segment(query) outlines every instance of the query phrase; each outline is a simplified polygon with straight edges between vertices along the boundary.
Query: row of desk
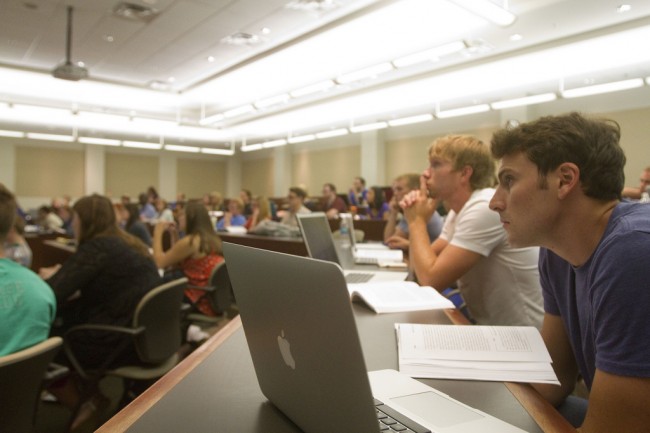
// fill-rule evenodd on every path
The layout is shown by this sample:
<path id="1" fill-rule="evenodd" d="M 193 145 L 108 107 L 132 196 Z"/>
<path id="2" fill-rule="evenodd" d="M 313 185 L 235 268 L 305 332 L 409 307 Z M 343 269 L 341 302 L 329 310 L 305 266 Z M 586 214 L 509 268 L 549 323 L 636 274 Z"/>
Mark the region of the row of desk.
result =
<path id="1" fill-rule="evenodd" d="M 192 431 L 198 433 L 206 432 L 269 433 L 296 433 L 301 431 L 266 399 L 259 388 L 240 320 L 236 318 L 164 377 L 101 427 L 98 433 L 130 432 L 135 433 Z M 529 432 L 563 433 L 574 431 L 559 414 L 528 385 L 491 382 L 452 380 L 422 380 L 427 384 L 469 405 L 498 417 Z M 393 327 L 394 322 L 441 323 L 462 322 L 462 317 L 452 311 L 429 311 L 376 315 L 363 305 L 353 303 L 353 309 L 368 370 L 397 369 L 397 352 Z"/>
<path id="2" fill-rule="evenodd" d="M 192 431 L 197 432 L 299 432 L 298 428 L 268 402 L 259 389 L 240 320 L 236 318 L 165 376 L 98 430 L 100 433 L 127 432 L 131 433 Z M 449 380 L 422 380 L 426 383 L 469 405 L 498 417 L 529 432 L 563 433 L 576 431 L 529 385 L 492 382 Z M 464 317 L 455 310 L 415 312 L 376 315 L 364 305 L 353 303 L 353 308 L 368 370 L 389 368 L 397 369 L 397 353 L 393 324 L 397 322 L 414 323 L 445 323 L 466 324 Z M 307 254 L 301 239 L 219 233 L 224 241 L 303 256 Z M 42 243 L 45 253 L 50 249 L 59 254 L 71 254 L 72 249 L 51 239 L 44 239 Z"/>

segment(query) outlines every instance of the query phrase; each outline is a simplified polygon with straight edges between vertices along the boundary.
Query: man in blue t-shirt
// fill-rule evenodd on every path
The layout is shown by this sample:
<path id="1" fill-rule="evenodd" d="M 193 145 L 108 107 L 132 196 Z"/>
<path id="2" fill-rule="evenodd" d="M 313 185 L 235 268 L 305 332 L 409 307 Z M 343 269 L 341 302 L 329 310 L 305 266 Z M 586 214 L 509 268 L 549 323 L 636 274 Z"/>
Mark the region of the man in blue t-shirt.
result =
<path id="1" fill-rule="evenodd" d="M 17 208 L 14 196 L 4 185 L 0 184 L 0 356 L 7 355 L 32 346 L 48 338 L 51 324 L 55 316 L 56 302 L 53 291 L 40 277 L 30 270 L 6 257 L 3 245 L 9 231 L 13 226 L 17 213 Z"/>
<path id="2" fill-rule="evenodd" d="M 545 312 L 542 333 L 561 386 L 534 384 L 535 388 L 561 411 L 582 433 L 647 432 L 650 422 L 647 398 L 650 393 L 650 346 L 647 341 L 650 330 L 650 294 L 646 277 L 650 264 L 650 205 L 622 202 L 625 156 L 619 144 L 620 126 L 612 121 L 587 118 L 577 113 L 561 116 L 550 116 L 495 133 L 492 140 L 492 153 L 500 162 L 498 187 L 489 207 L 498 212 L 512 246 L 541 246 L 539 265 Z M 574 388 L 579 374 L 590 391 L 588 403 L 580 414 L 573 396 L 567 399 Z"/>

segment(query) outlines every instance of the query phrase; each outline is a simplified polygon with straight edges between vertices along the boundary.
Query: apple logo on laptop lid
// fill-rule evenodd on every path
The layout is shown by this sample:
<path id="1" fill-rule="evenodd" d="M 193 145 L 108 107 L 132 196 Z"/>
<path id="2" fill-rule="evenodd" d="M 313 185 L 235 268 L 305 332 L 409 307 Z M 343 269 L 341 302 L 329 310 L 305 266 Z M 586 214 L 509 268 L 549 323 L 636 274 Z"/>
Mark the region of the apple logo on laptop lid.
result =
<path id="1" fill-rule="evenodd" d="M 286 365 L 290 367 L 291 369 L 295 370 L 296 366 L 295 361 L 291 353 L 290 344 L 288 340 L 284 336 L 284 330 L 281 330 L 281 334 L 277 337 L 279 349 L 283 359 Z"/>

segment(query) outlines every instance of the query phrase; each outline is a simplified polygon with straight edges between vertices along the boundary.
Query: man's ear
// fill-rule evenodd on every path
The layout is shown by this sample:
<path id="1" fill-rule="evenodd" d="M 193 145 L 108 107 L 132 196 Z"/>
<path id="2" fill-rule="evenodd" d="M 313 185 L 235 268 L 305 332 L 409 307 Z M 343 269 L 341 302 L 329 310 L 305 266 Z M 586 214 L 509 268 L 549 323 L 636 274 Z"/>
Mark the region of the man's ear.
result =
<path id="1" fill-rule="evenodd" d="M 558 192 L 558 196 L 561 200 L 565 197 L 579 186 L 580 178 L 580 169 L 576 164 L 569 162 L 564 162 L 555 170 L 559 181 Z"/>
<path id="2" fill-rule="evenodd" d="M 473 173 L 473 167 L 466 165 L 460 170 L 461 176 L 467 183 L 469 183 L 472 175 Z"/>

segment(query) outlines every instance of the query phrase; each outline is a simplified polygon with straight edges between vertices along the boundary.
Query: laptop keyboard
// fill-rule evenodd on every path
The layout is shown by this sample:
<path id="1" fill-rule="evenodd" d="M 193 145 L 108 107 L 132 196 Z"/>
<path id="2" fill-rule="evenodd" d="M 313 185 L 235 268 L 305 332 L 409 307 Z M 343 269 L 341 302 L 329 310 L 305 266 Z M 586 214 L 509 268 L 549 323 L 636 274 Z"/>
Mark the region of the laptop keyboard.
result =
<path id="1" fill-rule="evenodd" d="M 346 283 L 350 284 L 350 283 L 354 284 L 355 283 L 364 283 L 370 280 L 374 275 L 375 274 L 367 273 L 349 273 L 345 275 L 345 277 Z"/>
<path id="2" fill-rule="evenodd" d="M 374 398 L 375 402 L 376 412 L 378 418 L 379 428 L 380 432 L 385 433 L 397 432 L 404 433 L 431 433 L 431 431 L 415 422 L 404 415 L 385 405 L 380 401 Z"/>

